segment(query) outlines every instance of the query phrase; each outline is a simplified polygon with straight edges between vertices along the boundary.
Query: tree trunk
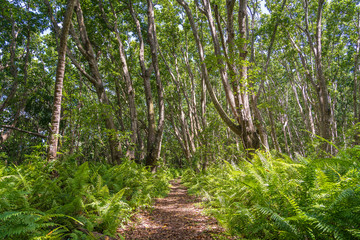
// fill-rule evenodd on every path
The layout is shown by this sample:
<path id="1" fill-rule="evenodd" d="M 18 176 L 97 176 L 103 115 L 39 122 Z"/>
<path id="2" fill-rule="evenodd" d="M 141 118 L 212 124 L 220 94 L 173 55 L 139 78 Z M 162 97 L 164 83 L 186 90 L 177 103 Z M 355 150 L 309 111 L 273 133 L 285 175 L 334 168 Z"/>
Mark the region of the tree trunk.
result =
<path id="1" fill-rule="evenodd" d="M 248 94 L 246 92 L 241 95 L 243 104 L 242 109 L 242 114 L 243 122 L 242 120 L 243 137 L 244 145 L 245 149 L 252 149 L 252 151 L 260 148 L 260 137 L 256 131 L 252 118 L 250 109 L 249 98 Z M 240 41 L 240 51 L 239 55 L 241 61 L 245 62 L 247 54 L 246 33 L 247 25 L 246 27 L 247 9 L 247 0 L 240 0 L 239 3 L 239 9 L 238 18 Z M 244 83 L 241 87 L 247 89 L 247 83 L 246 85 L 247 75 L 247 67 L 245 63 L 240 66 L 240 81 Z"/>
<path id="2" fill-rule="evenodd" d="M 111 10 L 115 18 L 114 25 L 114 30 L 117 41 L 119 45 L 118 49 L 120 57 L 122 69 L 127 90 L 127 94 L 128 98 L 130 115 L 131 125 L 131 143 L 128 147 L 127 153 L 126 155 L 131 159 L 135 159 L 135 147 L 137 143 L 137 127 L 138 129 L 137 122 L 138 122 L 137 118 L 137 114 L 135 100 L 135 90 L 133 87 L 132 81 L 130 73 L 128 66 L 125 52 L 123 44 L 120 35 L 117 22 L 117 16 L 115 11 L 110 1 Z"/>
<path id="3" fill-rule="evenodd" d="M 9 102 L 13 99 L 17 91 L 17 88 L 19 84 L 18 73 L 18 69 L 15 62 L 16 58 L 16 40 L 18 36 L 20 30 L 16 31 L 16 26 L 15 21 L 12 17 L 8 20 L 11 22 L 11 34 L 12 38 L 10 44 L 10 72 L 13 78 L 13 84 L 7 97 L 1 105 L 0 108 L 0 114 L 2 113 L 4 109 L 8 106 Z M 29 43 L 29 38 L 28 41 Z"/>
<path id="4" fill-rule="evenodd" d="M 178 3 L 184 8 L 192 29 L 193 34 L 195 39 L 201 65 L 200 66 L 202 77 L 209 93 L 211 99 L 219 115 L 226 125 L 235 133 L 240 136 L 242 135 L 242 126 L 235 124 L 232 120 L 227 114 L 221 105 L 217 98 L 214 90 L 211 84 L 207 67 L 205 62 L 205 58 L 204 49 L 202 43 L 200 39 L 196 25 L 189 6 L 184 0 L 177 0 Z"/>
<path id="5" fill-rule="evenodd" d="M 160 74 L 157 49 L 158 45 L 157 39 L 155 22 L 153 4 L 152 0 L 147 0 L 148 8 L 148 38 L 151 52 L 152 64 L 154 69 L 156 81 L 158 100 L 159 117 L 158 122 L 157 130 L 153 138 L 148 143 L 148 151 L 147 155 L 145 159 L 145 164 L 151 167 L 152 171 L 156 166 L 156 161 L 160 156 L 161 146 L 165 120 L 165 115 L 164 96 L 162 83 Z"/>
<path id="6" fill-rule="evenodd" d="M 330 95 L 328 91 L 327 82 L 323 71 L 322 60 L 322 22 L 323 6 L 326 0 L 318 0 L 318 5 L 316 17 L 316 25 L 315 42 L 314 44 L 313 39 L 309 31 L 308 12 L 309 3 L 308 0 L 304 0 L 305 22 L 305 29 L 303 29 L 306 35 L 311 49 L 314 55 L 315 59 L 315 69 L 317 84 L 313 83 L 318 96 L 319 114 L 319 123 L 320 136 L 327 141 L 332 141 L 332 121 L 335 121 L 330 105 L 331 101 Z M 324 152 L 332 154 L 334 150 L 332 146 L 326 142 L 324 142 L 321 147 Z M 307 64 L 302 59 L 304 67 Z"/>
<path id="7" fill-rule="evenodd" d="M 86 28 L 80 3 L 79 2 L 75 10 L 77 15 L 77 20 L 79 28 L 81 43 L 73 30 L 71 34 L 76 43 L 78 48 L 81 53 L 86 59 L 89 65 L 90 70 L 92 75 L 87 74 L 82 68 L 82 71 L 87 78 L 93 85 L 95 87 L 99 102 L 105 106 L 110 106 L 110 102 L 107 96 L 99 70 L 97 61 L 92 45 L 88 36 Z M 112 116 L 104 112 L 102 116 L 105 122 L 105 126 L 109 133 L 108 139 L 111 156 L 111 164 L 117 164 L 121 162 L 121 146 L 117 136 L 117 130 Z M 73 63 L 79 68 L 75 63 L 74 59 L 72 58 Z"/>
<path id="8" fill-rule="evenodd" d="M 353 96 L 353 100 L 354 118 L 353 123 L 354 121 L 354 125 L 360 122 L 359 103 L 357 93 L 360 92 L 359 76 L 360 70 L 360 11 L 358 11 L 357 15 L 358 19 L 357 24 L 357 32 L 358 36 L 356 48 L 356 52 L 354 66 L 354 79 Z M 354 144 L 357 145 L 360 143 L 360 132 L 356 130 L 354 140 Z"/>
<path id="9" fill-rule="evenodd" d="M 58 62 L 56 72 L 56 78 L 55 87 L 53 108 L 52 112 L 51 127 L 51 132 L 49 142 L 48 161 L 54 161 L 57 155 L 58 139 L 60 122 L 62 93 L 63 87 L 63 83 L 65 71 L 66 55 L 67 41 L 68 33 L 70 28 L 71 20 L 76 0 L 69 0 L 67 6 L 63 23 L 63 28 L 61 32 L 60 40 L 60 44 L 58 50 Z"/>
<path id="10" fill-rule="evenodd" d="M 142 35 L 140 22 L 137 18 L 136 14 L 131 1 L 129 5 L 131 14 L 136 26 L 136 29 L 140 44 L 139 58 L 141 70 L 141 75 L 144 81 L 144 85 L 147 109 L 148 126 L 147 131 L 147 151 L 145 159 L 145 164 L 153 170 L 155 169 L 157 160 L 160 156 L 161 147 L 165 118 L 164 102 L 163 89 L 160 74 L 158 62 L 157 45 L 158 47 L 156 32 L 154 14 L 153 4 L 151 0 L 147 0 L 148 16 L 148 39 L 150 47 L 152 62 L 149 68 L 146 68 L 145 61 L 145 56 L 144 41 Z M 158 125 L 156 128 L 154 105 L 153 97 L 151 88 L 150 77 L 153 70 L 155 71 L 156 85 L 157 89 L 159 114 Z"/>
<path id="11" fill-rule="evenodd" d="M 76 33 L 74 29 L 70 27 L 70 33 L 80 53 L 84 56 L 88 63 L 91 75 L 87 73 L 77 61 L 69 49 L 67 49 L 67 54 L 72 62 L 82 75 L 84 75 L 88 80 L 95 88 L 97 93 L 99 102 L 106 106 L 110 104 L 106 94 L 98 67 L 93 48 L 87 34 L 80 3 L 77 0 L 76 4 L 75 9 L 81 40 L 79 38 Z M 104 118 L 106 128 L 112 133 L 108 137 L 109 146 L 111 155 L 110 163 L 120 163 L 121 159 L 121 146 L 117 138 L 116 134 L 117 130 L 114 123 L 113 118 L 107 114 L 104 114 L 103 118 Z M 52 13 L 51 5 L 47 0 L 43 0 L 47 6 L 49 15 L 53 25 L 55 33 L 59 39 L 60 34 L 58 25 Z"/>

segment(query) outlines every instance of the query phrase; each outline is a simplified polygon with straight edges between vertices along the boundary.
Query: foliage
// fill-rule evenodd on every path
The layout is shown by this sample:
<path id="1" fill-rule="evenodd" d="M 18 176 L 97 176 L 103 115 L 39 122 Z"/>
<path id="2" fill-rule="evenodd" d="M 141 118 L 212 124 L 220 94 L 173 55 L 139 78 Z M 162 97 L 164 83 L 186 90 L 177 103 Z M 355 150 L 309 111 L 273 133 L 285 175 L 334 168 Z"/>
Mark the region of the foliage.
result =
<path id="1" fill-rule="evenodd" d="M 350 148 L 330 159 L 315 159 L 326 150 L 331 152 L 323 156 L 335 156 L 339 148 L 348 148 L 360 143 L 359 88 L 360 0 L 320 1 L 248 1 L 246 42 L 240 31 L 240 2 L 219 0 L 187 1 L 203 48 L 204 60 L 199 55 L 200 49 L 185 10 L 177 1 L 79 1 L 68 43 L 68 54 L 64 85 L 58 150 L 61 162 L 52 165 L 43 161 L 47 153 L 42 147 L 51 133 L 50 126 L 59 42 L 54 26 L 62 27 L 66 1 L 15 0 L 3 2 L 0 20 L 0 239 L 52 239 L 67 238 L 82 239 L 91 237 L 93 232 L 114 235 L 116 228 L 129 218 L 135 208 L 150 206 L 152 199 L 168 191 L 167 180 L 182 175 L 186 166 L 196 170 L 186 171 L 183 179 L 195 193 L 201 194 L 212 208 L 211 212 L 232 232 L 247 238 L 314 239 L 352 239 L 360 236 L 358 211 L 359 147 Z M 245 134 L 254 128 L 254 136 L 259 133 L 264 148 L 274 149 L 279 153 L 273 154 L 259 152 L 250 163 L 240 160 L 248 156 Z M 181 170 L 162 167 L 154 174 L 141 166 L 153 152 L 153 141 L 159 143 L 158 166 L 178 166 Z M 154 2 L 157 52 L 151 51 L 148 12 L 148 2 Z M 223 123 L 226 116 L 241 129 L 242 134 L 235 134 Z M 161 123 L 161 104 L 165 109 L 164 126 L 153 136 L 153 123 Z M 211 167 L 207 173 L 197 174 L 223 159 L 228 160 L 219 168 Z M 120 162 L 121 157 L 135 158 L 136 163 L 124 160 L 121 165 L 111 166 L 106 163 Z M 111 156 L 119 146 L 121 156 L 114 161 Z M 163 87 L 156 82 L 156 67 L 160 73 Z M 225 112 L 221 117 L 216 107 L 222 106 Z M 141 55 L 148 71 L 142 72 Z M 211 97 L 210 84 L 219 104 Z M 231 28 L 234 28 L 234 44 L 231 43 Z M 209 4 L 212 14 L 203 14 Z M 209 76 L 209 86 L 205 85 L 206 71 Z M 211 31 L 210 21 L 212 15 L 215 26 Z M 81 14 L 84 25 L 80 34 Z M 141 33 L 145 45 L 139 43 Z M 145 92 L 147 87 L 152 90 L 150 95 Z M 330 103 L 321 105 L 326 98 Z M 241 49 L 245 43 L 248 50 Z M 323 149 L 328 144 L 332 149 Z"/>
<path id="2" fill-rule="evenodd" d="M 7 167 L 1 164 L 0 169 L 0 229 L 0 239 L 60 239 L 64 238 L 79 239 L 95 239 L 93 232 L 114 236 L 116 229 L 130 217 L 135 208 L 149 206 L 153 198 L 161 196 L 167 193 L 169 176 L 168 171 L 164 169 L 154 174 L 134 162 L 126 161 L 117 166 L 86 162 L 78 166 L 75 162 L 68 161 L 58 162 L 52 165 L 42 161 L 36 161 L 18 166 Z"/>
<path id="3" fill-rule="evenodd" d="M 341 152 L 335 157 L 330 159 L 307 159 L 299 156 L 295 162 L 287 156 L 258 152 L 251 163 L 246 161 L 242 162 L 237 165 L 231 164 L 225 161 L 223 165 L 211 167 L 209 171 L 199 174 L 189 170 L 185 173 L 182 179 L 185 184 L 190 187 L 189 192 L 201 195 L 210 208 L 209 212 L 213 215 L 232 233 L 247 239 L 259 238 L 264 239 L 359 239 L 360 217 L 360 146 L 355 147 Z"/>

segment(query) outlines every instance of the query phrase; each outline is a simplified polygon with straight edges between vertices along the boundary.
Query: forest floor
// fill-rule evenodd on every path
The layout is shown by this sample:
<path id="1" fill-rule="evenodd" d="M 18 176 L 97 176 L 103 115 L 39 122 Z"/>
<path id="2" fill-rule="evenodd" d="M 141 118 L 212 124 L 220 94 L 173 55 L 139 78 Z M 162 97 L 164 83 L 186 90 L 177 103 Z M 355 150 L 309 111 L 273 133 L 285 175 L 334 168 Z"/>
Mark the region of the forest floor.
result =
<path id="1" fill-rule="evenodd" d="M 127 239 L 140 239 L 165 240 L 169 239 L 174 240 L 201 239 L 233 239 L 224 234 L 224 229 L 218 225 L 215 219 L 202 214 L 202 209 L 196 204 L 202 201 L 194 196 L 188 196 L 186 187 L 185 187 L 180 184 L 180 180 L 175 180 L 171 182 L 171 191 L 168 196 L 164 198 L 156 199 L 153 209 L 149 211 L 140 211 L 133 217 L 133 221 L 126 225 L 123 229 L 119 229 L 118 232 Z"/>

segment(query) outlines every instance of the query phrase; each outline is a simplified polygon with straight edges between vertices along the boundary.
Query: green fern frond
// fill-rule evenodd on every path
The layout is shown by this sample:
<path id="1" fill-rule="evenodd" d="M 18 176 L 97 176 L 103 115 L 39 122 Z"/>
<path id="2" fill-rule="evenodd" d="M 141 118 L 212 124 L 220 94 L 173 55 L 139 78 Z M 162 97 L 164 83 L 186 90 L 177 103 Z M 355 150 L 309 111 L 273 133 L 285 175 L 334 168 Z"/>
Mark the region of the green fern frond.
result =
<path id="1" fill-rule="evenodd" d="M 269 216 L 270 218 L 274 223 L 280 230 L 285 231 L 289 233 L 294 237 L 298 238 L 298 234 L 299 234 L 295 227 L 290 224 L 287 220 L 279 215 L 275 212 L 268 208 L 260 206 L 254 206 L 254 209 L 258 211 L 260 213 L 265 216 Z"/>
<path id="2" fill-rule="evenodd" d="M 353 237 L 360 239 L 360 230 L 358 229 L 346 229 L 346 231 L 350 233 Z"/>
<path id="3" fill-rule="evenodd" d="M 343 204 L 344 201 L 351 197 L 353 197 L 357 194 L 356 193 L 353 188 L 349 188 L 344 190 L 343 190 L 337 197 L 334 202 L 330 205 L 328 211 L 332 211 L 336 206 Z"/>

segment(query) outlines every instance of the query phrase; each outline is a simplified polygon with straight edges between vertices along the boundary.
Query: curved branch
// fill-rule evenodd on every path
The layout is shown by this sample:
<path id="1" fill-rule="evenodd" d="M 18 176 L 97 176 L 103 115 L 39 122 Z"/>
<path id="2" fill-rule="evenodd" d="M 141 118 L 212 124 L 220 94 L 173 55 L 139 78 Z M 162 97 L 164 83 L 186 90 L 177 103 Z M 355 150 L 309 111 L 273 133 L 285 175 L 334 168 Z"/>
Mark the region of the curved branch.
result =
<path id="1" fill-rule="evenodd" d="M 47 138 L 48 136 L 38 133 L 25 130 L 21 129 L 8 125 L 0 125 L 1 128 L 5 128 L 14 130 L 25 133 L 39 137 L 43 138 Z"/>
<path id="2" fill-rule="evenodd" d="M 242 130 L 240 125 L 236 125 L 233 121 L 227 114 L 222 107 L 217 98 L 215 94 L 209 79 L 208 71 L 206 66 L 203 47 L 201 42 L 200 39 L 195 22 L 193 18 L 192 13 L 187 3 L 183 0 L 177 0 L 177 1 L 185 10 L 189 20 L 197 46 L 200 60 L 201 62 L 201 71 L 208 91 L 211 99 L 217 111 L 221 118 L 230 129 L 235 133 L 240 136 L 242 135 Z"/>

